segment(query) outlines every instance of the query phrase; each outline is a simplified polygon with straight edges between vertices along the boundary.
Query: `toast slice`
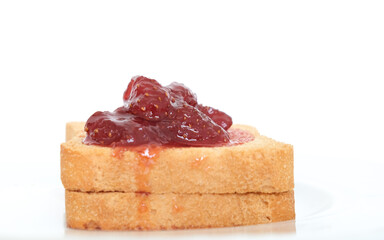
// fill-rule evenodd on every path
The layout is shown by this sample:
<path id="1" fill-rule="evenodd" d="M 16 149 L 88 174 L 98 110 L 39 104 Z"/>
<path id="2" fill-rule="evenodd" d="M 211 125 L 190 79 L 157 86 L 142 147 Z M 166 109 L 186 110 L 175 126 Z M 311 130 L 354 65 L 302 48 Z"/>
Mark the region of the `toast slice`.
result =
<path id="1" fill-rule="evenodd" d="M 160 194 L 165 193 L 176 193 L 180 194 L 203 193 L 221 194 L 226 193 L 279 193 L 293 190 L 294 185 L 293 168 L 293 149 L 292 145 L 282 143 L 261 135 L 253 127 L 241 125 L 235 125 L 231 127 L 246 130 L 254 135 L 254 140 L 240 145 L 224 147 L 198 147 L 166 148 L 156 152 L 156 157 L 151 159 L 143 159 L 142 153 L 125 149 L 116 149 L 105 147 L 86 145 L 81 142 L 86 134 L 82 131 L 84 124 L 78 122 L 67 124 L 67 141 L 61 145 L 61 177 L 64 188 L 71 191 L 90 192 L 147 192 Z"/>
<path id="2" fill-rule="evenodd" d="M 131 193 L 117 192 L 93 193 L 76 192 L 67 190 L 65 195 L 67 225 L 72 228 L 83 229 L 124 230 L 146 230 L 224 227 L 265 223 L 295 219 L 294 200 L 294 195 L 293 191 L 269 194 L 265 193 L 227 194 L 178 194 L 174 193 L 158 194 Z"/>

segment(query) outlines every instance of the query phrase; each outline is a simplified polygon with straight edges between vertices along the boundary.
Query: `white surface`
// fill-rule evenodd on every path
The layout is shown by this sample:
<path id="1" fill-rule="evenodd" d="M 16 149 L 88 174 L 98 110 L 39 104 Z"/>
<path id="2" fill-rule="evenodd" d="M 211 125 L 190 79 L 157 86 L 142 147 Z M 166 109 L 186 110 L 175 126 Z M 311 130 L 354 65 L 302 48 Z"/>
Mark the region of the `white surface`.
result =
<path id="1" fill-rule="evenodd" d="M 140 239 L 144 237 L 150 237 L 162 239 L 175 238 L 188 238 L 201 239 L 224 238 L 231 239 L 235 237 L 241 239 L 248 239 L 252 238 L 265 239 L 273 238 L 278 239 L 338 239 L 342 238 L 355 239 L 382 239 L 384 235 L 384 223 L 382 219 L 384 212 L 382 204 L 384 200 L 384 194 L 373 187 L 379 182 L 384 182 L 384 177 L 380 175 L 384 165 L 371 165 L 366 169 L 377 178 L 367 179 L 368 175 L 363 173 L 364 178 L 355 178 L 361 171 L 357 165 L 351 164 L 349 168 L 350 173 L 342 176 L 329 169 L 310 166 L 305 166 L 306 171 L 312 175 L 311 177 L 301 174 L 296 172 L 296 180 L 295 195 L 297 220 L 293 221 L 261 225 L 230 228 L 193 230 L 159 231 L 144 232 L 136 231 L 117 232 L 85 231 L 69 229 L 65 227 L 64 210 L 64 192 L 61 186 L 54 181 L 28 182 L 13 183 L 10 188 L 9 183 L 4 183 L 0 185 L 3 195 L 0 206 L 0 238 L 71 239 L 93 237 L 120 239 Z M 4 178 L 12 179 L 13 170 L 18 169 L 28 179 L 33 178 L 34 173 L 27 167 L 13 166 L 14 168 L 0 173 Z M 354 186 L 362 185 L 367 186 L 357 193 Z M 52 178 L 42 173 L 42 180 Z M 336 164 L 331 164 L 336 168 L 341 167 Z M 327 166 L 331 163 L 327 160 Z"/>
<path id="2" fill-rule="evenodd" d="M 157 79 L 165 85 L 173 81 L 183 82 L 197 93 L 199 101 L 226 111 L 232 116 L 235 122 L 253 125 L 263 134 L 295 145 L 295 176 L 297 184 L 297 211 L 296 232 L 278 234 L 280 227 L 291 229 L 292 223 L 220 230 L 187 231 L 172 233 L 123 233 L 127 236 L 188 236 L 224 237 L 307 238 L 383 238 L 382 175 L 384 160 L 383 88 L 384 72 L 384 3 L 379 1 L 196 1 L 187 3 L 172 1 L 0 1 L 0 8 L 0 137 L 1 154 L 0 159 L 0 237 L 82 237 L 88 233 L 65 229 L 63 219 L 64 210 L 63 193 L 59 177 L 59 145 L 64 139 L 64 126 L 67 121 L 84 120 L 96 110 L 112 110 L 122 103 L 122 94 L 131 76 L 140 74 Z M 313 209 L 319 212 L 306 217 Z M 311 197 L 320 194 L 318 200 Z M 322 203 L 326 207 L 318 211 Z"/>

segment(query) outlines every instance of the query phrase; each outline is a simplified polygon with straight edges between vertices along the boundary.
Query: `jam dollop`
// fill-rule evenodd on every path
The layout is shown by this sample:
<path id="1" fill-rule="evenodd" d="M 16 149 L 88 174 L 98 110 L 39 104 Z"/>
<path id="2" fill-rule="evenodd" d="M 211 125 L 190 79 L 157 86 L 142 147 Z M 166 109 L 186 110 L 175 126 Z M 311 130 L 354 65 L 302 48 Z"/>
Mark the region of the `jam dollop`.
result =
<path id="1" fill-rule="evenodd" d="M 222 145 L 230 143 L 230 134 L 226 131 L 232 126 L 232 118 L 224 112 L 214 108 L 198 104 L 196 95 L 188 88 L 183 84 L 175 82 L 167 86 L 163 86 L 155 80 L 141 76 L 137 76 L 132 78 L 123 96 L 124 105 L 112 112 L 106 111 L 99 111 L 94 113 L 86 122 L 85 129 L 87 135 L 83 142 L 87 144 L 116 147 L 123 146 L 158 145 L 187 146 L 211 146 Z"/>

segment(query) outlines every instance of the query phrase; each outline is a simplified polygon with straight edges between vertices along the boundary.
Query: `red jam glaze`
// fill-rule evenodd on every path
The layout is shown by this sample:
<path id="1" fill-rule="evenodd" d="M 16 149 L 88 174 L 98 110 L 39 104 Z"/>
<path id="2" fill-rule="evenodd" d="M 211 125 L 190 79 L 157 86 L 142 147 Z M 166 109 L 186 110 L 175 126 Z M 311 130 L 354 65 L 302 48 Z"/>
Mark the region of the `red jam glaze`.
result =
<path id="1" fill-rule="evenodd" d="M 232 124 L 232 120 L 230 116 L 214 108 L 205 106 L 198 104 L 196 96 L 190 89 L 180 83 L 173 83 L 167 86 L 160 85 L 156 80 L 147 78 L 142 76 L 133 77 L 123 95 L 124 105 L 112 112 L 104 111 L 95 112 L 86 122 L 85 129 L 87 135 L 83 142 L 87 144 L 115 147 L 150 145 L 177 146 L 189 146 L 202 147 L 217 146 L 231 144 L 233 141 L 227 131 Z"/>

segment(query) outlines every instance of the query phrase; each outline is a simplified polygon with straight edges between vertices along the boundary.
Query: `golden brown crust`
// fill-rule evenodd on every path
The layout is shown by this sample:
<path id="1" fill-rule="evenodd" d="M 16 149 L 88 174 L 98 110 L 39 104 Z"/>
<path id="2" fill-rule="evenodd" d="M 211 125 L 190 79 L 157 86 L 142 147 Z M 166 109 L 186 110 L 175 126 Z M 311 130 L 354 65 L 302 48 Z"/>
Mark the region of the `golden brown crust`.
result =
<path id="1" fill-rule="evenodd" d="M 282 143 L 260 135 L 255 128 L 248 126 L 236 125 L 232 128 L 240 128 L 250 132 L 255 135 L 255 140 L 241 145 L 227 147 L 173 148 L 167 148 L 159 152 L 146 177 L 147 189 L 141 189 L 138 177 L 138 169 L 140 164 L 139 153 L 128 150 L 116 155 L 116 150 L 106 147 L 91 146 L 82 144 L 84 133 L 71 127 L 73 132 L 81 133 L 61 145 L 61 178 L 65 189 L 87 192 L 92 191 L 115 191 L 128 192 L 147 191 L 153 193 L 214 193 L 283 192 L 292 190 L 294 186 L 293 171 L 293 149 L 292 145 Z"/>
<path id="2" fill-rule="evenodd" d="M 83 229 L 121 230 L 136 229 L 145 230 L 191 228 L 222 227 L 256 224 L 290 220 L 295 218 L 294 201 L 294 191 L 271 194 L 256 193 L 238 194 L 147 194 L 112 192 L 106 193 L 92 193 L 74 192 L 66 190 L 66 213 L 67 225 L 72 228 Z"/>

